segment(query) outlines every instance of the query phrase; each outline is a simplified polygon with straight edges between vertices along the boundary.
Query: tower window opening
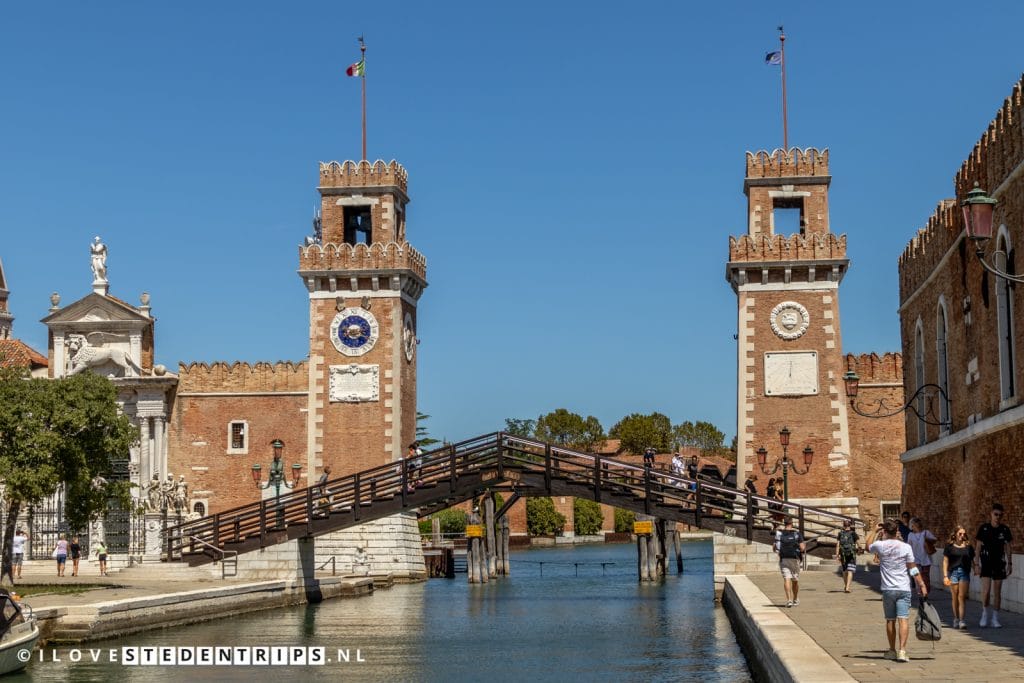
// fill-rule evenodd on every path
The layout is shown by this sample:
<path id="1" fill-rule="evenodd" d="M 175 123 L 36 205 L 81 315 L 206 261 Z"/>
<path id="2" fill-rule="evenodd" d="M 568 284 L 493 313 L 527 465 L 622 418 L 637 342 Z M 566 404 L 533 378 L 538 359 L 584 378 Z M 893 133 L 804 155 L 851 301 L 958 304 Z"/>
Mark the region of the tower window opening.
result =
<path id="1" fill-rule="evenodd" d="M 344 240 L 348 245 L 365 244 L 372 244 L 371 208 L 367 206 L 356 206 L 354 207 L 346 207 L 344 213 Z"/>
<path id="2" fill-rule="evenodd" d="M 797 233 L 803 236 L 806 232 L 806 219 L 804 211 L 804 197 L 780 197 L 773 200 L 773 214 L 772 221 L 774 234 L 788 235 Z"/>

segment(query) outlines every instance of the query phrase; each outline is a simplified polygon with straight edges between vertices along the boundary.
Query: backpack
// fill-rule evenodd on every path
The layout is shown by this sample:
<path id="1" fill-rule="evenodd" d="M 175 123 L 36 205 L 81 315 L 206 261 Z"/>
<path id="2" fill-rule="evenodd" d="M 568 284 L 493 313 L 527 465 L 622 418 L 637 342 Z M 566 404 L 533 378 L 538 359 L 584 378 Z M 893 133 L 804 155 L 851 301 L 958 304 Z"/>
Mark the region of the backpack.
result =
<path id="1" fill-rule="evenodd" d="M 844 530 L 839 532 L 838 540 L 839 548 L 842 554 L 848 556 L 856 554 L 855 532 Z"/>
<path id="2" fill-rule="evenodd" d="M 937 641 L 941 639 L 941 622 L 936 609 L 926 598 L 920 598 L 917 616 L 915 623 L 915 634 L 918 640 Z"/>
<path id="3" fill-rule="evenodd" d="M 780 535 L 779 548 L 779 557 L 784 558 L 800 559 L 800 548 L 799 550 L 800 539 L 800 535 L 798 531 L 795 530 L 791 531 L 782 531 Z"/>

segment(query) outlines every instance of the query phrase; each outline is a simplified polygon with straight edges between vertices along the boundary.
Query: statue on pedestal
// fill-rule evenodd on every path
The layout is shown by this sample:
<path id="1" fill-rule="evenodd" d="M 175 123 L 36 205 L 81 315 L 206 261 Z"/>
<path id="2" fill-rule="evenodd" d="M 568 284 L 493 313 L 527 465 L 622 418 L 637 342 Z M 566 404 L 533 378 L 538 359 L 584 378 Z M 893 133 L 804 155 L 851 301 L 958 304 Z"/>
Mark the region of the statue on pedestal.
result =
<path id="1" fill-rule="evenodd" d="M 158 476 L 155 472 L 146 488 L 146 498 L 145 503 L 147 511 L 154 512 L 159 512 L 160 508 L 161 486 Z"/>
<path id="2" fill-rule="evenodd" d="M 101 237 L 95 236 L 93 244 L 90 245 L 91 261 L 91 266 L 94 278 L 94 283 L 103 283 L 107 282 L 107 271 L 106 267 L 107 247 L 101 241 Z"/>
<path id="3" fill-rule="evenodd" d="M 179 515 L 188 508 L 188 487 L 184 475 L 180 475 L 179 480 L 176 485 L 174 499 L 174 508 Z"/>

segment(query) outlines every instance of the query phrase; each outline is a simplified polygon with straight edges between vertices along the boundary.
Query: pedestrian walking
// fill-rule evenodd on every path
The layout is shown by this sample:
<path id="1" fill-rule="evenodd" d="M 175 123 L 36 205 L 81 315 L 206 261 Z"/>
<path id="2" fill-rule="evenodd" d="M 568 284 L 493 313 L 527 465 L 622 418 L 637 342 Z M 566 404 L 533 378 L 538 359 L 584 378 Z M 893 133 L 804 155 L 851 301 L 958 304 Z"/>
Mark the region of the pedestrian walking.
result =
<path id="1" fill-rule="evenodd" d="M 645 449 L 643 456 L 643 463 L 645 468 L 650 468 L 654 466 L 655 462 L 655 458 L 656 452 L 653 447 L 649 447 Z"/>
<path id="2" fill-rule="evenodd" d="M 913 517 L 910 521 L 910 533 L 905 540 L 912 548 L 916 563 L 921 571 L 923 582 L 930 593 L 931 589 L 930 576 L 932 562 L 932 556 L 936 551 L 935 543 L 938 539 L 931 531 L 926 529 L 923 520 L 919 517 Z"/>
<path id="3" fill-rule="evenodd" d="M 780 571 L 782 575 L 787 602 L 787 607 L 799 606 L 799 578 L 802 555 L 806 548 L 802 535 L 793 526 L 793 521 L 791 517 L 786 519 L 784 528 L 777 532 L 776 552 L 779 556 Z"/>
<path id="4" fill-rule="evenodd" d="M 953 624 L 953 629 L 965 629 L 967 625 L 965 608 L 968 594 L 971 571 L 975 554 L 974 546 L 970 543 L 966 529 L 962 526 L 957 526 L 951 535 L 943 551 L 943 569 L 944 583 L 950 590 L 952 602 Z"/>
<path id="5" fill-rule="evenodd" d="M 907 542 L 911 531 L 910 525 L 911 517 L 911 513 L 908 511 L 904 511 L 901 515 L 900 520 L 898 520 L 898 531 L 900 536 L 900 540 Z"/>
<path id="6" fill-rule="evenodd" d="M 896 520 L 889 520 L 884 523 L 883 530 L 884 538 L 871 544 L 868 551 L 874 554 L 880 566 L 883 611 L 886 622 L 886 632 L 889 648 L 885 655 L 885 659 L 908 662 L 909 658 L 906 652 L 906 645 L 909 634 L 909 614 L 911 598 L 911 577 L 916 582 L 923 597 L 927 597 L 927 589 L 921 577 L 921 572 L 914 561 L 913 552 L 908 544 L 899 539 L 899 528 Z"/>
<path id="7" fill-rule="evenodd" d="M 1000 503 L 993 503 L 990 514 L 990 521 L 981 525 L 974 539 L 975 557 L 973 561 L 975 574 L 981 576 L 981 589 L 983 608 L 979 626 L 983 627 L 1002 628 L 998 616 L 1001 605 L 1001 584 L 1012 572 L 1012 533 L 1008 526 L 1002 524 L 1004 509 Z"/>
<path id="8" fill-rule="evenodd" d="M 78 572 L 81 555 L 81 548 L 78 537 L 74 536 L 71 540 L 69 546 L 71 561 L 72 559 L 73 571 L 72 576 L 77 576 Z"/>
<path id="9" fill-rule="evenodd" d="M 859 537 L 854 528 L 851 520 L 844 520 L 842 530 L 838 533 L 835 559 L 839 561 L 844 583 L 844 593 L 851 593 L 851 585 L 857 564 L 857 544 Z"/>
<path id="10" fill-rule="evenodd" d="M 12 540 L 12 574 L 15 574 L 14 578 L 21 579 L 24 558 L 25 548 L 30 536 L 24 530 L 19 528 Z"/>
<path id="11" fill-rule="evenodd" d="M 108 576 L 107 571 L 107 549 L 103 540 L 98 540 L 95 547 L 99 564 L 99 571 L 101 576 Z"/>
<path id="12" fill-rule="evenodd" d="M 60 534 L 55 546 L 52 556 L 57 562 L 57 575 L 62 578 L 65 574 L 65 569 L 68 552 L 68 542 L 66 539 L 64 534 Z"/>

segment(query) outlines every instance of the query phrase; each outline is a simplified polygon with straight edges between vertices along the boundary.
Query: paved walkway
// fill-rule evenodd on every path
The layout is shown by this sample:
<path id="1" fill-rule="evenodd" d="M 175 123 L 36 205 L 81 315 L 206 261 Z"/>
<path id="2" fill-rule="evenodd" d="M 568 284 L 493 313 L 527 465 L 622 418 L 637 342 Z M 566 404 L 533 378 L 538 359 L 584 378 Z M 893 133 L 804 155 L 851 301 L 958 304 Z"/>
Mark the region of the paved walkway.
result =
<path id="1" fill-rule="evenodd" d="M 802 573 L 800 581 L 800 606 L 786 609 L 782 579 L 779 574 L 753 574 L 748 576 L 772 602 L 858 681 L 948 681 L 952 683 L 1024 681 L 1024 615 L 1001 612 L 1002 629 L 983 629 L 977 626 L 981 611 L 980 603 L 972 601 L 967 602 L 968 630 L 951 630 L 952 616 L 949 594 L 943 590 L 935 591 L 934 601 L 945 626 L 941 640 L 934 643 L 917 640 L 912 632 L 916 608 L 911 609 L 911 632 L 908 644 L 909 663 L 900 663 L 882 658 L 888 648 L 884 625 L 879 587 L 880 574 L 876 571 L 867 573 L 859 570 L 850 594 L 844 594 L 839 574 L 828 571 L 809 571 Z"/>

